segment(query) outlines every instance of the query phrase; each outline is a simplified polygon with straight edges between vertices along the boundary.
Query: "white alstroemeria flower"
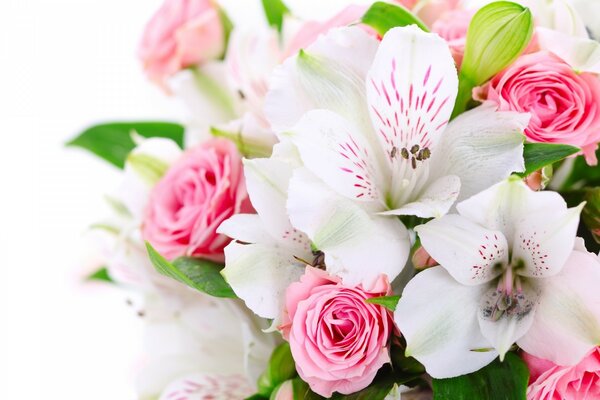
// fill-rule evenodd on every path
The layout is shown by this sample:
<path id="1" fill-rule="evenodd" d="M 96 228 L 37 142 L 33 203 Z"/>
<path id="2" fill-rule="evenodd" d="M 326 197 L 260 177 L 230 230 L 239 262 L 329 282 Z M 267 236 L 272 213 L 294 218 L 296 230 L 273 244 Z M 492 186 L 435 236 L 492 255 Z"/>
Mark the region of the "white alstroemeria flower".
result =
<path id="1" fill-rule="evenodd" d="M 210 394 L 214 395 L 227 393 L 227 389 L 243 391 L 246 396 L 251 395 L 255 388 L 255 382 L 267 363 L 273 349 L 276 345 L 275 338 L 263 334 L 256 318 L 250 315 L 240 301 L 229 299 L 217 299 L 191 290 L 181 284 L 179 293 L 167 297 L 159 293 L 150 293 L 146 298 L 144 313 L 145 328 L 144 335 L 144 359 L 137 380 L 137 387 L 140 399 L 171 399 L 185 387 L 194 390 L 189 392 L 190 395 Z"/>
<path id="2" fill-rule="evenodd" d="M 528 121 L 528 115 L 511 112 L 498 112 L 489 105 L 481 106 L 449 122 L 457 93 L 457 72 L 447 44 L 438 36 L 412 26 L 390 30 L 380 43 L 359 28 L 343 28 L 331 31 L 297 56 L 287 60 L 275 73 L 265 108 L 273 127 L 297 146 L 305 169 L 296 170 L 290 183 L 288 209 L 293 225 L 307 234 L 316 246 L 325 253 L 328 270 L 353 284 L 385 272 L 392 280 L 402 270 L 409 252 L 409 239 L 405 228 L 396 216 L 411 215 L 427 218 L 444 215 L 457 199 L 467 197 L 507 177 L 511 172 L 523 170 L 523 130 Z"/>
<path id="3" fill-rule="evenodd" d="M 313 257 L 308 238 L 292 226 L 287 215 L 286 204 L 289 181 L 297 162 L 292 155 L 285 154 L 290 150 L 295 150 L 287 143 L 281 143 L 275 146 L 273 156 L 268 159 L 244 160 L 244 169 L 248 194 L 257 214 L 237 214 L 221 224 L 217 231 L 235 239 L 225 249 L 226 267 L 221 272 L 235 292 L 253 312 L 262 317 L 274 320 L 274 328 L 279 322 L 284 304 L 285 291 L 291 283 L 297 281 L 304 272 L 306 264 L 302 260 L 311 261 Z"/>
<path id="4" fill-rule="evenodd" d="M 473 372 L 488 364 L 499 355 L 501 360 L 515 342 L 527 352 L 560 365 L 574 365 L 593 347 L 600 343 L 600 264 L 597 257 L 575 244 L 581 206 L 569 209 L 560 195 L 554 192 L 533 192 L 521 180 L 509 179 L 457 205 L 459 215 L 447 215 L 416 228 L 424 248 L 442 266 L 428 269 L 416 275 L 405 288 L 395 312 L 395 321 L 407 341 L 407 353 L 422 362 L 431 376 L 445 378 Z"/>

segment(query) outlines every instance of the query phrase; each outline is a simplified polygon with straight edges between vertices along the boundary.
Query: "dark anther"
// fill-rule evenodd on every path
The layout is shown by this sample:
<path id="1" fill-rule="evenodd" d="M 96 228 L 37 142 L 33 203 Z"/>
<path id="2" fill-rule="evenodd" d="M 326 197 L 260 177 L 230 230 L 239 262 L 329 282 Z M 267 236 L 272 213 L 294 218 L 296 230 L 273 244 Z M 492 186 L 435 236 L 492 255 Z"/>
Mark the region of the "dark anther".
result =
<path id="1" fill-rule="evenodd" d="M 424 148 L 422 151 L 422 156 L 423 160 L 430 158 L 431 154 L 431 152 L 429 148 Z"/>
<path id="2" fill-rule="evenodd" d="M 244 100 L 245 100 L 246 97 L 243 91 L 242 90 L 238 90 L 238 94 L 241 99 Z"/>
<path id="3" fill-rule="evenodd" d="M 406 148 L 402 148 L 401 150 L 401 154 L 402 158 L 406 159 L 407 161 L 409 157 L 409 153 L 407 149 Z"/>
<path id="4" fill-rule="evenodd" d="M 416 169 L 416 160 L 417 162 L 416 158 L 413 157 L 411 160 L 411 164 L 413 169 Z"/>
<path id="5" fill-rule="evenodd" d="M 420 148 L 418 144 L 416 144 L 412 146 L 410 150 L 411 154 L 415 154 L 419 151 L 419 147 Z"/>
<path id="6" fill-rule="evenodd" d="M 325 269 L 325 256 L 323 252 L 321 251 L 313 251 L 314 258 L 312 263 L 311 265 L 316 268 Z"/>
<path id="7" fill-rule="evenodd" d="M 390 157 L 393 158 L 395 158 L 397 154 L 397 150 L 399 150 L 394 146 L 391 151 L 390 153 Z"/>

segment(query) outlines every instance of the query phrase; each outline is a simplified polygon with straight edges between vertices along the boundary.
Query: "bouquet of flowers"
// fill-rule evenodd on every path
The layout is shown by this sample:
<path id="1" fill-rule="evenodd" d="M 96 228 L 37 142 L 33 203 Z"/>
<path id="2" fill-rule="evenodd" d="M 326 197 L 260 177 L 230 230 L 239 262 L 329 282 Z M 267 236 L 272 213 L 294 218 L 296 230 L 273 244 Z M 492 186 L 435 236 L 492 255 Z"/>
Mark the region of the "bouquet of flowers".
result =
<path id="1" fill-rule="evenodd" d="M 133 305 L 146 322 L 146 348 L 138 381 L 139 399 L 433 399 L 600 399 L 600 170 L 597 166 L 600 121 L 600 2 L 559 0 L 474 1 L 461 0 L 403 0 L 348 6 L 329 19 L 299 20 L 281 0 L 262 0 L 267 23 L 259 26 L 229 19 L 227 10 L 212 0 L 167 0 L 145 28 L 138 53 L 148 77 L 168 95 L 181 99 L 189 115 L 184 122 L 118 122 L 92 126 L 69 143 L 89 150 L 123 170 L 123 183 L 107 198 L 115 213 L 95 226 L 107 263 L 90 278 L 108 281 L 140 294 Z"/>

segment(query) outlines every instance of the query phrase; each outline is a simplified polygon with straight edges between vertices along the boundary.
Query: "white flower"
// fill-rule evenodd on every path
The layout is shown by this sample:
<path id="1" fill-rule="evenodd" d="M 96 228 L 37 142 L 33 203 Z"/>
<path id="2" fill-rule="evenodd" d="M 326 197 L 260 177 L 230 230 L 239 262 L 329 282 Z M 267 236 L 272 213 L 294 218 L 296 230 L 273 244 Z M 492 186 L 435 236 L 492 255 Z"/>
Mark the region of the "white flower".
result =
<path id="1" fill-rule="evenodd" d="M 521 180 L 509 179 L 457 205 L 459 215 L 448 215 L 416 228 L 424 248 L 442 266 L 425 270 L 414 277 L 405 288 L 395 313 L 396 323 L 407 341 L 407 353 L 422 362 L 433 377 L 444 378 L 473 372 L 483 367 L 499 355 L 501 360 L 515 342 L 527 352 L 560 365 L 576 364 L 593 346 L 600 344 L 600 267 L 598 258 L 575 244 L 581 206 L 569 209 L 560 195 L 554 192 L 532 192 Z"/>
<path id="2" fill-rule="evenodd" d="M 203 394 L 221 395 L 225 399 L 241 398 L 252 394 L 257 378 L 267 364 L 271 352 L 276 344 L 274 338 L 263 334 L 257 320 L 247 313 L 241 302 L 229 299 L 215 299 L 182 286 L 177 296 L 166 297 L 161 293 L 148 294 L 143 312 L 146 324 L 144 328 L 144 360 L 137 378 L 138 393 L 141 399 L 171 399 L 182 390 L 189 389 L 188 395 L 199 396 Z M 238 394 L 238 397 L 232 397 L 231 392 Z"/>
<path id="3" fill-rule="evenodd" d="M 298 148 L 304 167 L 295 171 L 289 186 L 288 211 L 293 225 L 307 234 L 318 249 L 325 253 L 328 271 L 353 284 L 385 272 L 392 280 L 402 269 L 409 253 L 409 239 L 406 229 L 396 216 L 411 215 L 427 218 L 445 215 L 457 199 L 465 198 L 523 168 L 522 147 L 523 137 L 521 133 L 528 121 L 527 115 L 510 112 L 498 112 L 488 105 L 481 106 L 449 122 L 457 93 L 457 75 L 455 65 L 446 43 L 439 37 L 412 26 L 390 30 L 380 43 L 359 28 L 343 28 L 331 31 L 297 56 L 289 59 L 275 72 L 265 106 L 272 126 L 284 138 L 289 138 Z"/>
<path id="4" fill-rule="evenodd" d="M 236 214 L 222 224 L 217 231 L 235 239 L 225 249 L 226 266 L 222 273 L 235 292 L 237 296 L 244 300 L 247 306 L 259 316 L 275 320 L 272 326 L 276 327 L 280 319 L 284 303 L 285 290 L 291 283 L 297 281 L 304 272 L 305 263 L 301 260 L 311 261 L 313 257 L 308 238 L 292 226 L 287 215 L 286 204 L 289 180 L 297 162 L 288 142 L 275 145 L 272 158 L 266 159 L 244 160 L 244 167 L 247 190 L 253 206 L 258 214 Z"/>

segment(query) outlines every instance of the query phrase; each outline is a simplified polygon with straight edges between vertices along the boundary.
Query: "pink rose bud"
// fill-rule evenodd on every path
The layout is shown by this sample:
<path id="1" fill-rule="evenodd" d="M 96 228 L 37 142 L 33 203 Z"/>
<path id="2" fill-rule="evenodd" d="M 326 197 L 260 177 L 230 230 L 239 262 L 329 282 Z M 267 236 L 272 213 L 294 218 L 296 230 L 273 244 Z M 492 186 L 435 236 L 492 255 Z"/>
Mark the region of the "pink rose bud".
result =
<path id="1" fill-rule="evenodd" d="M 412 259 L 413 266 L 417 269 L 420 270 L 428 268 L 439 265 L 429 254 L 423 247 L 419 247 L 413 254 Z"/>
<path id="2" fill-rule="evenodd" d="M 166 0 L 162 7 L 158 10 L 147 24 L 138 50 L 138 54 L 150 79 L 162 85 L 166 78 L 187 67 L 201 64 L 219 57 L 224 51 L 225 37 L 221 19 L 216 4 L 211 0 Z"/>
<path id="3" fill-rule="evenodd" d="M 531 119 L 524 133 L 531 142 L 542 142 L 568 144 L 582 148 L 589 164 L 596 164 L 595 150 L 600 139 L 600 79 L 595 75 L 588 73 L 576 73 L 569 65 L 553 54 L 546 52 L 538 52 L 521 56 L 515 63 L 493 78 L 488 85 L 475 91 L 480 96 L 496 103 L 501 111 L 517 111 L 531 114 Z"/>
<path id="4" fill-rule="evenodd" d="M 600 399 L 600 347 L 593 350 L 580 362 L 573 366 L 562 366 L 556 365 L 549 361 L 524 353 L 523 357 L 530 370 L 530 381 L 527 393 L 527 400 L 543 400 L 566 399 L 573 400 Z"/>
<path id="5" fill-rule="evenodd" d="M 284 382 L 277 388 L 275 393 L 271 395 L 271 399 L 278 400 L 294 400 L 293 386 L 293 382 L 290 380 L 288 380 Z"/>
<path id="6" fill-rule="evenodd" d="M 182 256 L 192 256 L 205 258 L 220 262 L 224 260 L 223 249 L 229 242 L 228 237 L 216 233 L 218 226 L 225 220 L 239 212 L 253 212 L 246 189 L 241 158 L 234 144 L 225 139 L 213 139 L 187 151 L 166 173 L 156 185 L 151 192 L 143 223 L 142 232 L 144 240 L 148 241 L 158 252 L 168 259 L 173 259 Z"/>
<path id="7" fill-rule="evenodd" d="M 347 286 L 343 285 L 340 279 L 329 275 L 325 271 L 307 266 L 305 273 L 298 282 L 291 284 L 286 291 L 286 314 L 281 328 L 285 337 L 289 342 L 299 376 L 308 383 L 314 392 L 329 398 L 335 392 L 350 394 L 367 387 L 373 380 L 378 370 L 386 363 L 390 362 L 389 350 L 390 336 L 394 329 L 391 312 L 382 306 L 365 302 L 366 299 L 391 294 L 391 287 L 384 274 L 371 285 Z"/>
<path id="8" fill-rule="evenodd" d="M 542 171 L 538 170 L 524 178 L 524 181 L 531 190 L 537 191 L 541 190 L 543 187 L 543 178 Z"/>

